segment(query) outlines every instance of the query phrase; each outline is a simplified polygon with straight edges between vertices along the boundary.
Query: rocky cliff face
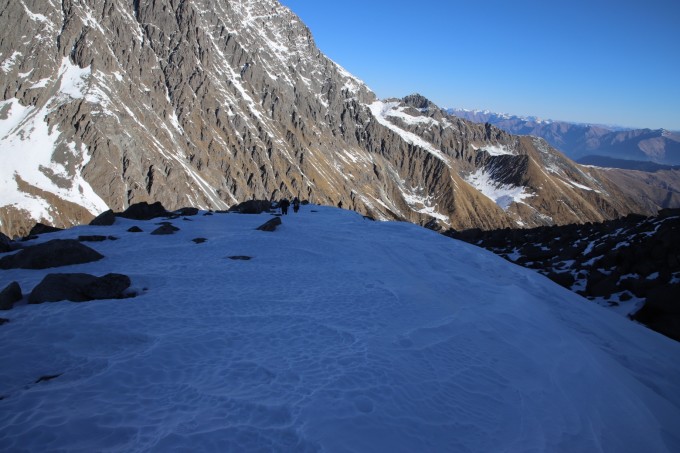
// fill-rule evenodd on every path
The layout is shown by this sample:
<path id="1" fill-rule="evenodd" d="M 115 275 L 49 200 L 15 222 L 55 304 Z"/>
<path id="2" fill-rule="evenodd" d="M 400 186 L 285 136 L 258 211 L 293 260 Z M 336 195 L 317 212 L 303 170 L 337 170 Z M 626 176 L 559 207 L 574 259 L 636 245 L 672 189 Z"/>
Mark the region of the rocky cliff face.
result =
<path id="1" fill-rule="evenodd" d="M 134 0 L 1 0 L 0 5 L 0 171 L 0 229 L 11 236 L 25 234 L 36 221 L 64 227 L 84 222 L 108 208 L 121 211 L 136 201 L 160 201 L 170 210 L 188 205 L 222 210 L 242 200 L 298 196 L 320 203 L 338 203 L 381 219 L 398 219 L 450 228 L 529 226 L 603 220 L 632 212 L 650 212 L 648 207 L 623 194 L 599 171 L 577 166 L 541 140 L 510 135 L 493 127 L 473 124 L 448 115 L 420 96 L 382 102 L 361 82 L 323 55 L 316 47 L 309 31 L 292 12 L 274 0 L 157 0 L 151 3 Z"/>

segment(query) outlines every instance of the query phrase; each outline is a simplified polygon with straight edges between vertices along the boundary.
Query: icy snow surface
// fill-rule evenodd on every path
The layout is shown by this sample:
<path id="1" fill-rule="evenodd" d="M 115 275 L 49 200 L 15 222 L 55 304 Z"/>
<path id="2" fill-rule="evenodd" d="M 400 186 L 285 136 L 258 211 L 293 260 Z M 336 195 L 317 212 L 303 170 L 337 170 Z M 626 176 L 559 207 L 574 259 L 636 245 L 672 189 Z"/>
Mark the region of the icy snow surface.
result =
<path id="1" fill-rule="evenodd" d="M 1 314 L 11 320 L 0 328 L 0 451 L 364 451 L 417 452 L 562 451 L 651 452 L 680 451 L 680 344 L 596 306 L 539 275 L 482 250 L 410 224 L 368 221 L 352 211 L 305 205 L 299 214 L 287 215 L 275 233 L 254 230 L 271 215 L 216 214 L 172 221 L 181 230 L 172 236 L 149 236 L 158 221 L 139 222 L 119 218 L 111 227 L 79 227 L 41 237 L 38 241 L 89 234 L 116 235 L 120 240 L 88 244 L 107 257 L 99 262 L 57 269 L 51 272 L 126 273 L 139 297 L 79 304 L 64 302 L 20 306 Z M 27 294 L 48 271 L 1 270 L 2 282 L 18 281 Z M 139 225 L 145 233 L 126 233 L 131 225 Z M 227 259 L 235 255 L 251 256 L 249 261 Z M 202 245 L 191 242 L 195 237 L 208 238 Z M 40 377 L 56 375 L 54 379 L 37 383 Z"/>

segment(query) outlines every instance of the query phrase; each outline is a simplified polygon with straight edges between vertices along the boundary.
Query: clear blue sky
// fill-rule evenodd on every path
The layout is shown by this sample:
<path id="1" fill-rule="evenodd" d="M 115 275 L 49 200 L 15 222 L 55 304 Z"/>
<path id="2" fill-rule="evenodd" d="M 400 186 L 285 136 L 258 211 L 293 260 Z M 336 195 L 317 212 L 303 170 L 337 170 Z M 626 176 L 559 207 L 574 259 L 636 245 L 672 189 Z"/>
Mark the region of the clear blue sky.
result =
<path id="1" fill-rule="evenodd" d="M 680 130 L 680 0 L 595 0 L 585 1 L 513 0 L 466 1 L 452 0 L 345 0 L 341 1 L 281 0 L 308 25 L 320 50 L 370 86 L 380 98 L 401 97 L 414 92 L 423 94 L 441 107 L 462 107 L 561 120 Z"/>

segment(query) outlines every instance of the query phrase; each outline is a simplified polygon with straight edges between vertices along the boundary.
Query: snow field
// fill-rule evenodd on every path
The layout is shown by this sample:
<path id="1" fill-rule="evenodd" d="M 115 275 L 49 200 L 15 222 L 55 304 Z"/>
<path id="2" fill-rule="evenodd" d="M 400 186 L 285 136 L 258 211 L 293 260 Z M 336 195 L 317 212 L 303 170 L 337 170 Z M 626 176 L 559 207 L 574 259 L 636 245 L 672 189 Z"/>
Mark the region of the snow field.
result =
<path id="1" fill-rule="evenodd" d="M 271 216 L 227 214 L 173 220 L 181 230 L 172 236 L 149 236 L 159 220 L 143 222 L 120 219 L 111 227 L 80 227 L 41 237 L 39 241 L 89 234 L 116 235 L 120 240 L 88 244 L 107 257 L 99 262 L 56 269 L 50 272 L 126 273 L 139 293 L 136 298 L 75 304 L 66 302 L 18 306 L 2 315 L 11 321 L 0 327 L 0 440 L 0 451 L 143 451 L 678 451 L 680 440 L 674 432 L 680 419 L 679 344 L 593 305 L 540 276 L 482 250 L 410 224 L 368 221 L 352 211 L 304 205 L 300 213 L 287 215 L 275 233 L 254 230 Z M 27 293 L 47 271 L 1 270 L 2 282 L 18 281 Z M 140 226 L 145 233 L 126 233 L 132 224 Z M 227 259 L 235 254 L 253 257 L 248 261 Z M 40 376 L 59 375 L 48 382 L 35 383 Z M 190 241 L 197 236 L 209 239 L 201 245 Z"/>

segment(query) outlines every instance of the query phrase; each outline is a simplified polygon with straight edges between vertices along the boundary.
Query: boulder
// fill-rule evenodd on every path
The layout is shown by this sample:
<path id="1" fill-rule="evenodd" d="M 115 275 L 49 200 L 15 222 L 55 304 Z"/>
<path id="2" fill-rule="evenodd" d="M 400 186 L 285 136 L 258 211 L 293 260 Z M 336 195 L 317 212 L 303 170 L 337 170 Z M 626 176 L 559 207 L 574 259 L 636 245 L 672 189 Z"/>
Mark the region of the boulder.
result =
<path id="1" fill-rule="evenodd" d="M 138 233 L 143 232 L 143 230 L 137 226 L 132 226 L 126 231 L 133 233 Z"/>
<path id="2" fill-rule="evenodd" d="M 14 254 L 0 258 L 0 269 L 43 269 L 55 267 L 86 263 L 96 261 L 104 258 L 104 256 L 76 240 L 69 239 L 65 240 L 56 239 L 43 243 L 25 248 Z"/>
<path id="3" fill-rule="evenodd" d="M 0 318 L 0 325 L 2 325 L 9 322 L 9 319 L 4 318 Z M 2 398 L 4 397 L 0 395 L 0 400 L 4 399 Z"/>
<path id="4" fill-rule="evenodd" d="M 115 220 L 115 213 L 110 209 L 100 214 L 88 224 L 90 225 L 97 226 L 109 226 L 114 224 Z"/>
<path id="5" fill-rule="evenodd" d="M 13 304 L 21 300 L 23 296 L 20 286 L 17 282 L 12 282 L 0 292 L 0 310 L 8 310 L 12 308 Z"/>
<path id="6" fill-rule="evenodd" d="M 249 200 L 232 207 L 229 210 L 229 212 L 237 212 L 243 214 L 259 214 L 264 212 L 268 212 L 272 206 L 272 202 L 265 200 Z"/>
<path id="7" fill-rule="evenodd" d="M 127 275 L 111 273 L 100 277 L 82 273 L 67 273 L 65 274 L 48 274 L 33 290 L 27 299 L 30 304 L 37 304 L 65 300 L 80 302 L 103 299 L 118 299 L 126 297 L 126 291 L 132 283 Z"/>
<path id="8" fill-rule="evenodd" d="M 198 214 L 199 210 L 198 208 L 192 207 L 185 207 L 173 212 L 179 216 L 194 216 Z"/>
<path id="9" fill-rule="evenodd" d="M 116 214 L 117 216 L 135 220 L 149 220 L 154 218 L 167 216 L 169 214 L 159 201 L 149 205 L 147 202 L 141 202 L 132 205 L 125 210 L 124 212 Z"/>
<path id="10" fill-rule="evenodd" d="M 282 223 L 280 217 L 274 217 L 263 224 L 257 228 L 257 230 L 264 231 L 272 232 L 276 230 L 277 226 L 281 225 Z"/>
<path id="11" fill-rule="evenodd" d="M 194 243 L 199 244 L 206 242 L 207 240 L 206 238 L 198 237 L 198 238 L 191 239 Z"/>
<path id="12" fill-rule="evenodd" d="M 54 227 L 40 223 L 36 223 L 32 229 L 30 231 L 28 237 L 43 234 L 51 233 L 55 232 L 62 231 L 62 229 Z"/>
<path id="13" fill-rule="evenodd" d="M 106 240 L 108 236 L 98 235 L 80 235 L 77 239 L 81 242 L 101 242 Z"/>
<path id="14" fill-rule="evenodd" d="M 174 232 L 181 230 L 169 223 L 164 223 L 158 228 L 151 232 L 151 235 L 167 235 L 174 234 Z"/>

